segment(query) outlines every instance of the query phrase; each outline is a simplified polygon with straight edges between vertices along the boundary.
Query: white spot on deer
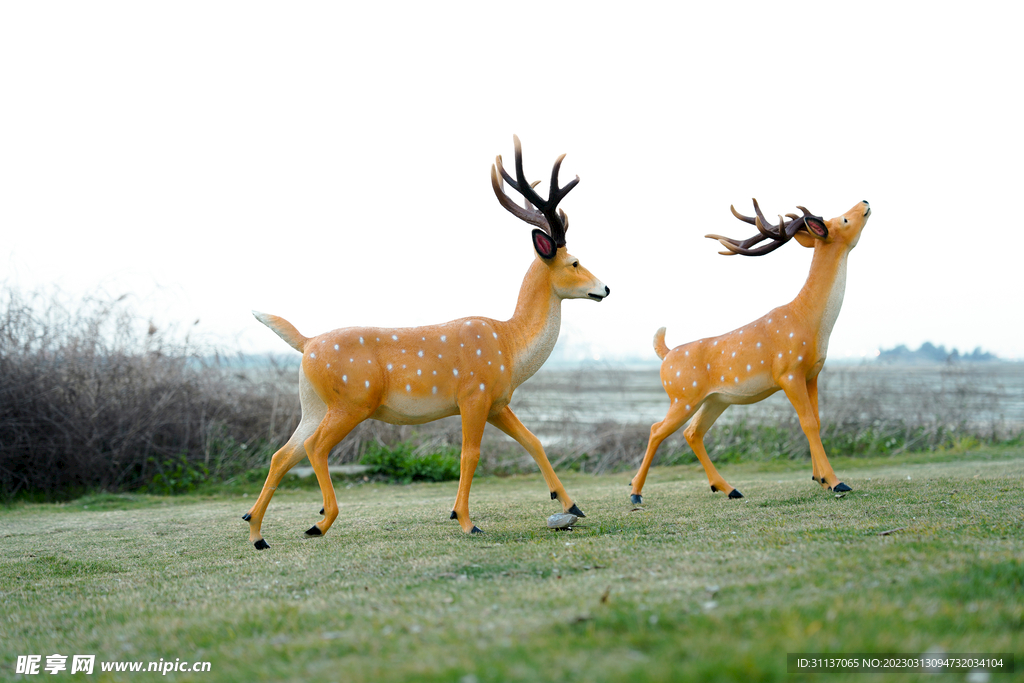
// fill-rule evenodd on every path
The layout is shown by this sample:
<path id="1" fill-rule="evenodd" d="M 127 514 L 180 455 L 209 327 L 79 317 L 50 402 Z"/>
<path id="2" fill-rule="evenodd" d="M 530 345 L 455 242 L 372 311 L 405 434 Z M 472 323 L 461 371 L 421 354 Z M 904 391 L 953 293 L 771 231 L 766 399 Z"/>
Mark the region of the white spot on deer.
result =
<path id="1" fill-rule="evenodd" d="M 438 359 L 442 359 L 442 354 L 438 354 Z"/>
<path id="2" fill-rule="evenodd" d="M 790 333 L 789 334 L 789 338 L 792 338 L 794 335 L 794 333 L 792 332 Z"/>
<path id="3" fill-rule="evenodd" d="M 316 357 L 315 351 L 310 354 L 311 359 L 315 359 Z"/>
<path id="4" fill-rule="evenodd" d="M 363 345 L 364 343 L 364 338 L 361 336 L 360 335 L 359 340 L 360 344 Z"/>
<path id="5" fill-rule="evenodd" d="M 436 395 L 438 391 L 438 390 L 437 386 L 433 386 L 432 389 L 432 393 Z"/>
<path id="6" fill-rule="evenodd" d="M 331 366 L 331 364 L 329 363 L 328 364 L 327 362 L 326 367 L 328 370 Z"/>
<path id="7" fill-rule="evenodd" d="M 465 324 L 465 325 L 469 326 L 473 323 L 471 321 L 467 321 Z"/>
<path id="8" fill-rule="evenodd" d="M 710 364 L 707 364 L 706 367 L 707 370 L 710 370 Z"/>
<path id="9" fill-rule="evenodd" d="M 686 404 L 685 407 L 686 410 L 690 410 L 691 408 L 692 407 L 688 404 Z"/>
<path id="10" fill-rule="evenodd" d="M 762 342 L 757 342 L 756 345 L 757 348 L 760 348 L 762 344 L 760 343 Z"/>
<path id="11" fill-rule="evenodd" d="M 424 341 L 425 341 L 425 337 L 421 337 L 421 340 Z"/>
<path id="12" fill-rule="evenodd" d="M 772 319 L 770 318 L 766 320 L 768 321 L 766 322 L 771 323 L 772 321 Z"/>
<path id="13" fill-rule="evenodd" d="M 693 387 L 697 387 L 698 385 L 697 381 L 693 381 L 692 384 Z"/>
<path id="14" fill-rule="evenodd" d="M 783 354 L 781 353 L 779 353 L 778 356 L 778 358 L 782 358 Z"/>
<path id="15" fill-rule="evenodd" d="M 497 339 L 498 337 L 498 336 L 496 332 L 492 332 L 492 334 L 493 338 Z"/>
<path id="16" fill-rule="evenodd" d="M 393 365 L 390 363 L 388 363 L 386 367 L 390 372 L 393 368 Z"/>
<path id="17" fill-rule="evenodd" d="M 403 369 L 406 369 L 408 365 L 404 364 L 402 366 Z"/>
<path id="18" fill-rule="evenodd" d="M 435 375 L 437 375 L 437 371 L 435 369 L 433 372 L 433 375 L 437 376 Z"/>
<path id="19" fill-rule="evenodd" d="M 406 353 L 406 350 L 405 349 L 401 349 L 401 353 L 404 354 Z"/>
<path id="20" fill-rule="evenodd" d="M 788 374 L 788 379 L 791 380 L 793 380 L 794 377 L 791 373 L 789 376 Z"/>
<path id="21" fill-rule="evenodd" d="M 368 389 L 370 387 L 370 383 L 369 380 L 366 380 L 364 383 L 366 388 Z"/>
<path id="22" fill-rule="evenodd" d="M 803 356 L 798 356 L 798 361 L 802 361 L 803 360 Z"/>
<path id="23" fill-rule="evenodd" d="M 500 367 L 500 370 L 503 372 L 505 368 L 506 367 L 502 364 Z"/>
<path id="24" fill-rule="evenodd" d="M 490 361 L 488 361 L 487 364 L 490 365 L 493 363 Z"/>
<path id="25" fill-rule="evenodd" d="M 480 337 L 480 335 L 477 335 L 478 340 Z"/>
<path id="26" fill-rule="evenodd" d="M 716 340 L 713 344 L 713 346 L 717 346 L 718 341 Z"/>
<path id="27" fill-rule="evenodd" d="M 347 375 L 343 375 L 342 377 L 343 383 L 347 383 Z"/>
<path id="28" fill-rule="evenodd" d="M 486 390 L 485 389 L 485 385 L 486 384 L 482 383 L 479 385 L 479 389 L 482 391 Z"/>
<path id="29" fill-rule="evenodd" d="M 421 369 L 417 369 L 417 374 L 419 377 L 422 373 L 422 371 Z"/>
<path id="30" fill-rule="evenodd" d="M 354 362 L 354 359 L 352 358 L 350 358 L 350 363 Z"/>
<path id="31" fill-rule="evenodd" d="M 751 365 L 747 363 L 746 370 L 749 372 L 751 369 Z"/>
<path id="32" fill-rule="evenodd" d="M 334 350 L 336 350 L 336 351 L 340 350 L 340 346 L 337 344 L 334 345 Z"/>
<path id="33" fill-rule="evenodd" d="M 731 357 L 735 357 L 736 356 L 736 352 L 732 352 Z"/>
<path id="34" fill-rule="evenodd" d="M 441 335 L 440 339 L 442 342 L 446 342 L 446 335 Z"/>
<path id="35" fill-rule="evenodd" d="M 678 402 L 678 398 L 673 398 L 673 403 L 677 403 Z"/>
<path id="36" fill-rule="evenodd" d="M 397 335 L 392 335 L 392 340 L 397 341 L 398 341 L 398 339 Z"/>
<path id="37" fill-rule="evenodd" d="M 423 350 L 419 350 L 417 355 L 422 358 L 424 355 L 424 354 Z"/>
<path id="38" fill-rule="evenodd" d="M 502 355 L 502 351 L 500 350 L 498 350 L 498 354 L 501 355 Z"/>
<path id="39" fill-rule="evenodd" d="M 460 347 L 464 347 L 464 343 L 460 343 Z"/>
<path id="40" fill-rule="evenodd" d="M 459 369 L 453 369 L 453 375 L 457 377 L 459 373 L 458 370 Z"/>
<path id="41" fill-rule="evenodd" d="M 734 378 L 734 383 L 737 383 L 738 385 L 739 379 L 738 377 L 737 377 Z"/>
<path id="42" fill-rule="evenodd" d="M 409 384 L 407 384 L 406 387 L 405 386 L 407 392 L 410 392 L 411 390 L 411 385 Z"/>
<path id="43" fill-rule="evenodd" d="M 482 350 L 477 348 L 476 355 L 480 356 L 482 352 Z"/>
<path id="44" fill-rule="evenodd" d="M 677 371 L 676 374 L 677 377 L 680 377 L 681 373 L 681 371 Z"/>
<path id="45" fill-rule="evenodd" d="M 724 376 L 721 376 L 720 379 L 720 381 L 724 381 Z"/>

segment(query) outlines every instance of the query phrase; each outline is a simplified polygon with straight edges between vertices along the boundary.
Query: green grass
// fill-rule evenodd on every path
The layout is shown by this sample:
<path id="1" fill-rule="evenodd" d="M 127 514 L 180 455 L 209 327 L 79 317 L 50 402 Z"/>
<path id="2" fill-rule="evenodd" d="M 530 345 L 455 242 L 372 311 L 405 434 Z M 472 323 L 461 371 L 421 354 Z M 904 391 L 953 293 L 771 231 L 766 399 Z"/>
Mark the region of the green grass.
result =
<path id="1" fill-rule="evenodd" d="M 539 475 L 479 478 L 474 484 L 470 512 L 486 534 L 466 537 L 448 517 L 456 483 L 400 485 L 336 483 L 341 516 L 324 538 L 305 538 L 301 532 L 319 518 L 320 496 L 316 489 L 284 488 L 274 497 L 263 528 L 271 549 L 257 553 L 247 541 L 247 526 L 241 519 L 263 482 L 235 482 L 225 489 L 176 497 L 98 494 L 64 504 L 19 504 L 0 509 L 0 680 L 12 680 L 18 654 L 97 654 L 97 661 L 179 659 L 211 661 L 211 673 L 168 673 L 174 681 L 602 681 L 747 680 L 964 681 L 965 674 L 816 675 L 786 674 L 786 652 L 1014 652 L 1020 661 L 1024 636 L 1024 448 L 878 458 L 832 459 L 838 474 L 856 490 L 840 498 L 811 483 L 808 463 L 780 462 L 723 465 L 722 474 L 747 496 L 739 501 L 712 494 L 699 466 L 655 467 L 648 478 L 641 510 L 628 505 L 628 473 L 597 476 L 562 473 L 563 482 L 589 516 L 570 532 L 548 531 L 544 519 L 558 510 Z M 91 680 L 152 680 L 156 674 L 98 673 Z M 1022 680 L 1020 673 L 991 680 Z"/>

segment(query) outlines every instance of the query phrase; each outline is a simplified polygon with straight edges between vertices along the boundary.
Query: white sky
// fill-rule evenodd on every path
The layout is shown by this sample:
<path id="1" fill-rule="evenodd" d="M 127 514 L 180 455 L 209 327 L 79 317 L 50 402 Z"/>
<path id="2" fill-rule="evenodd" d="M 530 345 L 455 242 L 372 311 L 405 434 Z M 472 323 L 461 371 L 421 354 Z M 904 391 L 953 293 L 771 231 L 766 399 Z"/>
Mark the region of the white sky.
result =
<path id="1" fill-rule="evenodd" d="M 166 2 L 2 3 L 0 11 L 0 282 L 26 289 L 57 285 L 68 293 L 133 293 L 140 314 L 178 325 L 200 318 L 203 333 L 245 351 L 288 351 L 284 344 L 250 316 L 250 308 L 283 315 L 308 335 L 347 325 L 418 325 L 469 315 L 508 318 L 533 255 L 528 228 L 497 205 L 488 181 L 494 155 L 512 160 L 512 133 L 522 139 L 527 175 L 547 180 L 554 157 L 565 151 L 562 179 L 582 178 L 562 205 L 571 218 L 568 249 L 613 290 L 606 302 L 566 301 L 562 335 L 604 356 L 650 356 L 652 332 L 666 324 L 669 345 L 731 330 L 792 299 L 806 277 L 811 254 L 794 243 L 763 258 L 721 257 L 706 232 L 745 237 L 752 231 L 729 215 L 730 203 L 749 215 L 754 196 L 770 218 L 802 204 L 829 219 L 867 198 L 874 212 L 851 261 L 845 303 L 831 339 L 830 357 L 872 355 L 877 348 L 926 341 L 1024 359 L 1021 293 L 1022 85 L 1024 6 L 1019 3 L 631 3 L 604 10 L 596 3 L 288 3 Z"/>

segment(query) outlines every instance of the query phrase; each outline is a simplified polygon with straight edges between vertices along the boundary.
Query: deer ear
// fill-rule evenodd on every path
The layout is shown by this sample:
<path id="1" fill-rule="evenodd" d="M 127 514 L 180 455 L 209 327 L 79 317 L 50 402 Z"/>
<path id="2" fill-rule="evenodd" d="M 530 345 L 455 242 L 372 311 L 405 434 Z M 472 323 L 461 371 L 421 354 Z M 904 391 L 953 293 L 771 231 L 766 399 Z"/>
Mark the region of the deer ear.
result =
<path id="1" fill-rule="evenodd" d="M 823 239 L 828 237 L 828 230 L 824 222 L 815 217 L 809 216 L 805 220 L 805 224 L 809 230 L 816 236 Z"/>
<path id="2" fill-rule="evenodd" d="M 540 256 L 545 259 L 550 259 L 554 257 L 557 251 L 554 241 L 547 233 L 539 229 L 532 230 L 532 238 L 535 249 Z"/>

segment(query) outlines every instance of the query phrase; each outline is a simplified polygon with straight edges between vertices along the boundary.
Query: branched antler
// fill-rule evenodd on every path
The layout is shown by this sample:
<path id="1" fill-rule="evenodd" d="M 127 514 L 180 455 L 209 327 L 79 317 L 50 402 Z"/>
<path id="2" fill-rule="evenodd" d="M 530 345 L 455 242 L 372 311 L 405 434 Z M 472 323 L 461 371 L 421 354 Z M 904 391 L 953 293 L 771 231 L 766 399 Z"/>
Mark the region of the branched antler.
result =
<path id="1" fill-rule="evenodd" d="M 786 214 L 788 221 L 780 215 L 778 226 L 772 226 L 774 230 L 768 227 L 769 223 L 762 213 L 756 199 L 752 199 L 756 216 L 752 218 L 738 213 L 734 207 L 729 207 L 735 217 L 756 227 L 759 234 L 742 241 L 715 234 L 709 234 L 705 237 L 718 240 L 727 250 L 719 253 L 725 255 L 735 255 L 760 256 L 774 251 L 790 240 L 799 230 L 804 229 L 813 235 L 822 239 L 828 236 L 827 229 L 822 218 L 811 214 L 805 207 L 797 206 L 805 214 L 799 217 L 794 214 Z M 773 240 L 770 244 L 754 249 L 752 247 L 767 239 Z"/>
<path id="2" fill-rule="evenodd" d="M 563 210 L 556 208 L 558 204 L 579 181 L 578 176 L 563 187 L 558 186 L 558 174 L 564 154 L 558 157 L 553 166 L 548 199 L 544 200 L 533 189 L 539 181 L 531 183 L 526 180 L 523 168 L 521 145 L 518 137 L 514 135 L 515 161 L 517 180 L 513 179 L 503 168 L 501 155 L 497 156 L 491 172 L 492 187 L 500 203 L 511 213 L 522 220 L 545 230 L 553 239 L 556 247 L 562 247 L 566 245 L 565 234 L 568 228 L 568 218 Z M 527 203 L 526 208 L 520 206 L 505 193 L 502 179 L 523 196 Z M 531 204 L 538 209 L 531 209 Z"/>

